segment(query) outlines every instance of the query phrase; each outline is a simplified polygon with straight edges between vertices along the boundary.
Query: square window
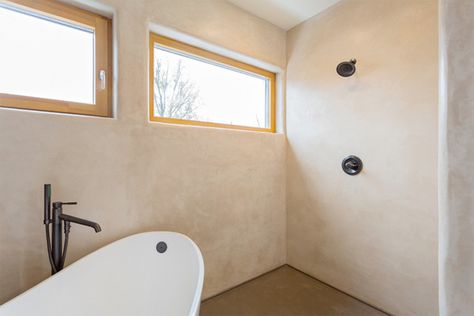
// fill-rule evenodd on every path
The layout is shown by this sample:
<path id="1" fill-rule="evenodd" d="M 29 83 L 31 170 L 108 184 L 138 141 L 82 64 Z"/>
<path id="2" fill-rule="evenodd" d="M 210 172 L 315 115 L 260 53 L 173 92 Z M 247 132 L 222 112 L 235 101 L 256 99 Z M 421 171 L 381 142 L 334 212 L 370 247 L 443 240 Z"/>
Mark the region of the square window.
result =
<path id="1" fill-rule="evenodd" d="M 17 0 L 10 3 L 0 3 L 0 41 L 2 45 L 0 52 L 0 106 L 38 110 L 104 116 L 111 116 L 111 51 L 110 36 L 111 20 L 90 12 L 50 0 Z"/>

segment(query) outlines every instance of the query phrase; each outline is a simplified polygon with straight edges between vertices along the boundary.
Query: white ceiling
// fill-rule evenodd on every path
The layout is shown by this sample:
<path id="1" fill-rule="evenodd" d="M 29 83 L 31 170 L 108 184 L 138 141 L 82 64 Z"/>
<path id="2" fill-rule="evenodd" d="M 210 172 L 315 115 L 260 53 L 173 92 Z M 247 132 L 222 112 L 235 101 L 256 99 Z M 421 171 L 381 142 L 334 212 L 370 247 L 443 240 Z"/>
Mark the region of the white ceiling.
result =
<path id="1" fill-rule="evenodd" d="M 285 30 L 288 30 L 309 18 L 321 12 L 340 1 L 341 0 L 226 0 L 247 11 L 276 25 Z"/>

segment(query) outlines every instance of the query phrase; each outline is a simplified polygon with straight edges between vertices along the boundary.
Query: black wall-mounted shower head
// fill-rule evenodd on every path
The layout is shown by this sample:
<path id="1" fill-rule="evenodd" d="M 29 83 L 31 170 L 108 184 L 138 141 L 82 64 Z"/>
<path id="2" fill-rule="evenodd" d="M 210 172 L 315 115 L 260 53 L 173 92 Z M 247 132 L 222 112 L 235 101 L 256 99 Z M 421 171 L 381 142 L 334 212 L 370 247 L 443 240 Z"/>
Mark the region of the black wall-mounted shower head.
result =
<path id="1" fill-rule="evenodd" d="M 355 65 L 357 61 L 355 60 L 357 59 L 352 59 L 349 61 L 342 62 L 337 66 L 336 70 L 339 75 L 343 77 L 348 77 L 352 76 L 355 72 L 356 71 L 356 67 Z"/>

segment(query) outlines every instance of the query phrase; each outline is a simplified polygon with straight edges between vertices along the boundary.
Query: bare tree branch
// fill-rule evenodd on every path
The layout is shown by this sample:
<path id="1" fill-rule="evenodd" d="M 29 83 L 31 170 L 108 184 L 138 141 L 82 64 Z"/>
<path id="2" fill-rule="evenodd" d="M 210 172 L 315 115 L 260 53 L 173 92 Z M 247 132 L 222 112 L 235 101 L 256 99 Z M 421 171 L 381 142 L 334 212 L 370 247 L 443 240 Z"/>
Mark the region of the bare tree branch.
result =
<path id="1" fill-rule="evenodd" d="M 198 107 L 199 99 L 199 92 L 192 81 L 186 78 L 184 67 L 180 61 L 175 68 L 168 63 L 164 63 L 158 59 L 155 66 L 154 81 L 154 99 L 155 113 L 163 117 L 183 119 L 197 119 L 196 111 Z"/>

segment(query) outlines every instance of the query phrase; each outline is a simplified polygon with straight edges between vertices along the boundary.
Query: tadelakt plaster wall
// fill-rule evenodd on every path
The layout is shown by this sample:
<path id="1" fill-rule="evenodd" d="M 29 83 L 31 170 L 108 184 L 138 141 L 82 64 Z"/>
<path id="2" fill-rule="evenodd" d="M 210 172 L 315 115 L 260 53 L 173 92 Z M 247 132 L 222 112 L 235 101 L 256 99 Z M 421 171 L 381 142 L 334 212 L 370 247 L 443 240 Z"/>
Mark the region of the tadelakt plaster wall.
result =
<path id="1" fill-rule="evenodd" d="M 437 1 L 433 0 L 345 0 L 289 31 L 287 41 L 287 75 L 288 195 L 288 263 L 297 268 L 352 295 L 395 315 L 436 315 L 438 310 L 437 291 L 437 230 L 438 50 Z M 341 160 L 348 155 L 358 155 L 364 162 L 364 172 L 354 177 L 348 176 L 341 170 Z M 341 78 L 335 70 L 338 63 L 357 58 L 357 72 L 353 77 Z"/>
<path id="2" fill-rule="evenodd" d="M 440 144 L 439 153 L 440 157 L 439 172 L 440 185 L 439 190 L 440 205 L 439 216 L 439 233 L 440 245 L 439 249 L 440 293 L 440 315 L 446 316 L 457 315 L 472 315 L 474 311 L 474 275 L 473 271 L 474 263 L 474 178 L 470 171 L 470 167 L 474 150 L 474 71 L 474 38 L 472 32 L 474 28 L 474 2 L 467 0 L 440 0 L 440 7 L 440 53 L 441 57 L 440 86 Z"/>
<path id="3" fill-rule="evenodd" d="M 153 230 L 169 230 L 185 233 L 195 240 L 204 254 L 206 269 L 204 297 L 211 296 L 285 263 L 286 250 L 285 169 L 285 140 L 283 135 L 167 125 L 148 122 L 148 36 L 151 26 L 164 26 L 180 33 L 283 69 L 285 65 L 285 32 L 223 1 L 213 0 L 136 0 L 104 0 L 99 2 L 85 1 L 70 1 L 114 14 L 117 93 L 116 98 L 116 119 L 105 119 L 6 109 L 0 109 L 0 190 L 2 197 L 0 201 L 0 304 L 48 277 L 49 270 L 42 219 L 42 189 L 44 182 L 53 184 L 53 200 L 78 201 L 79 205 L 65 208 L 66 213 L 99 222 L 104 230 L 98 234 L 87 228 L 73 225 L 68 255 L 69 263 L 112 241 L 134 233 Z"/>

